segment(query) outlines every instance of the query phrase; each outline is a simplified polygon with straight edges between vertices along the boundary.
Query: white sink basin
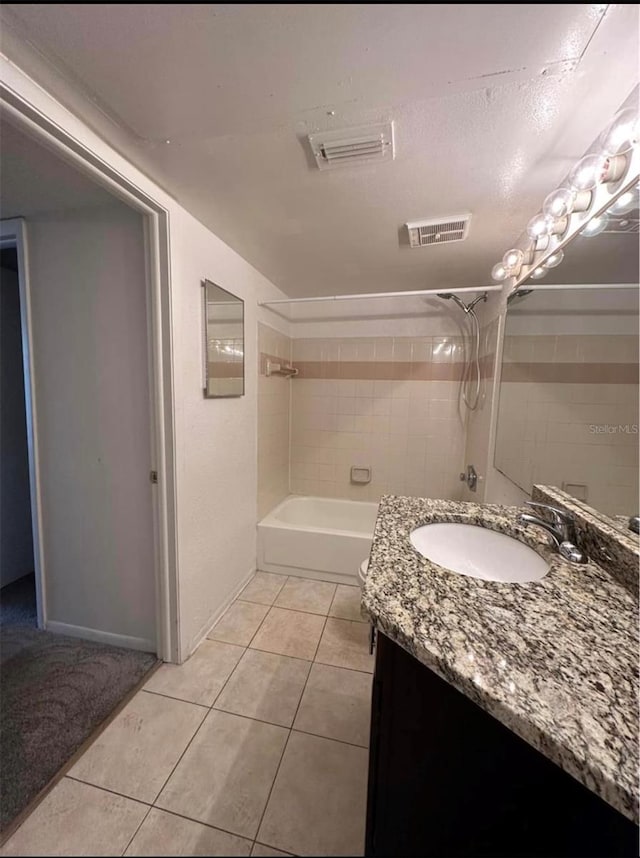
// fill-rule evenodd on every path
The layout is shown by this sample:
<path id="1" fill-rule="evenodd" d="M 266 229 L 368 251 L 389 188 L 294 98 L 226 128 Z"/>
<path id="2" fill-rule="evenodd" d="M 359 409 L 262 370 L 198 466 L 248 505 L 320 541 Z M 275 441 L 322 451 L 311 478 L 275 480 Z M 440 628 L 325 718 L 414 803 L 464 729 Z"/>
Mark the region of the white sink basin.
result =
<path id="1" fill-rule="evenodd" d="M 471 524 L 446 522 L 428 524 L 418 528 L 410 534 L 410 542 L 421 555 L 438 565 L 456 573 L 483 580 L 520 583 L 541 580 L 549 570 L 548 563 L 534 550 L 516 539 L 504 534 Z"/>

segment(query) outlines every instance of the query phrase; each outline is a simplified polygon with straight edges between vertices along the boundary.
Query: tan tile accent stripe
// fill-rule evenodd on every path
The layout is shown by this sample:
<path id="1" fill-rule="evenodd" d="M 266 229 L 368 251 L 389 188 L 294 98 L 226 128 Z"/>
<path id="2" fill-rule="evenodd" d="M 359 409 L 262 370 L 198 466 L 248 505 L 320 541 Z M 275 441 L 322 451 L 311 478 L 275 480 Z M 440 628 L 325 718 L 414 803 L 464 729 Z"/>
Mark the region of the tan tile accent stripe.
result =
<path id="1" fill-rule="evenodd" d="M 234 378 L 243 379 L 243 364 L 239 361 L 217 361 L 208 363 L 208 378 Z"/>
<path id="2" fill-rule="evenodd" d="M 629 363 L 507 363 L 503 365 L 502 376 L 503 382 L 561 383 L 632 384 L 638 384 L 639 378 L 639 368 L 637 364 Z"/>
<path id="3" fill-rule="evenodd" d="M 464 364 L 460 362 L 441 362 L 421 361 L 417 362 L 365 361 L 301 361 L 294 364 L 299 371 L 298 378 L 311 379 L 346 379 L 369 380 L 420 381 L 434 380 L 445 381 L 461 381 L 464 370 Z M 480 359 L 481 376 L 485 378 L 493 376 L 494 356 L 490 355 Z"/>
<path id="4" fill-rule="evenodd" d="M 464 365 L 460 363 L 406 362 L 374 361 L 302 361 L 295 363 L 300 378 L 315 379 L 396 380 L 400 381 L 417 380 L 448 380 L 457 381 L 461 379 Z"/>
<path id="5" fill-rule="evenodd" d="M 495 352 L 487 355 L 481 356 L 479 361 L 480 365 L 480 373 L 482 378 L 491 379 L 494 377 L 494 370 L 496 357 Z"/>

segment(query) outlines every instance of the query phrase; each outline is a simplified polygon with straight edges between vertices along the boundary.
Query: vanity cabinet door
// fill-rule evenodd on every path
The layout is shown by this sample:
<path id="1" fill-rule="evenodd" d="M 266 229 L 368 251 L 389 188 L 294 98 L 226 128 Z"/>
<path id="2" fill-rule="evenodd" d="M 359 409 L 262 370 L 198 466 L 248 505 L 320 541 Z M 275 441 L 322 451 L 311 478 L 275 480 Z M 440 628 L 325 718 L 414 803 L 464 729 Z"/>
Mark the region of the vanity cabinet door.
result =
<path id="1" fill-rule="evenodd" d="M 389 639 L 379 633 L 373 695 L 366 847 L 367 856 L 501 856 L 555 856 L 598 856 L 637 855 L 638 833 L 637 827 Z"/>

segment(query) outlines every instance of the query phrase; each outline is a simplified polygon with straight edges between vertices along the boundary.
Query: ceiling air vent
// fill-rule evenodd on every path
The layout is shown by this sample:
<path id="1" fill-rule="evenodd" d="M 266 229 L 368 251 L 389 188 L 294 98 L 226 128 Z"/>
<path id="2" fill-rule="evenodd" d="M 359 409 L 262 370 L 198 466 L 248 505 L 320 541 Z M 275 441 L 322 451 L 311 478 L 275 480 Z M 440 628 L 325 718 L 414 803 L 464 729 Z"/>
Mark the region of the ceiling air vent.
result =
<path id="1" fill-rule="evenodd" d="M 363 163 L 393 160 L 394 150 L 393 121 L 378 125 L 315 133 L 308 137 L 318 168 L 323 170 Z"/>
<path id="2" fill-rule="evenodd" d="M 409 236 L 410 247 L 415 248 L 460 241 L 467 238 L 471 213 L 425 220 L 406 224 Z"/>

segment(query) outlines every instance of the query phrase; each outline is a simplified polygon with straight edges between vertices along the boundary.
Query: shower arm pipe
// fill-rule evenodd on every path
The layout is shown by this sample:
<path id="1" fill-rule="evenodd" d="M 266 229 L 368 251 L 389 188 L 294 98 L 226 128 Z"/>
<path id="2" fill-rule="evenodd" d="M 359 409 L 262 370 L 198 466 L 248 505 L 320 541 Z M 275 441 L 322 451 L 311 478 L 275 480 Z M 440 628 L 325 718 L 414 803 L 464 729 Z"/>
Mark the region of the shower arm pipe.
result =
<path id="1" fill-rule="evenodd" d="M 264 306 L 299 303 L 309 303 L 327 301 L 335 301 L 363 299 L 408 297 L 437 296 L 444 291 L 453 294 L 458 294 L 502 291 L 503 286 L 499 284 L 482 287 L 463 287 L 447 289 L 440 288 L 424 290 L 393 292 L 361 293 L 342 295 L 308 297 L 304 298 L 292 298 L 258 302 L 258 306 Z"/>

